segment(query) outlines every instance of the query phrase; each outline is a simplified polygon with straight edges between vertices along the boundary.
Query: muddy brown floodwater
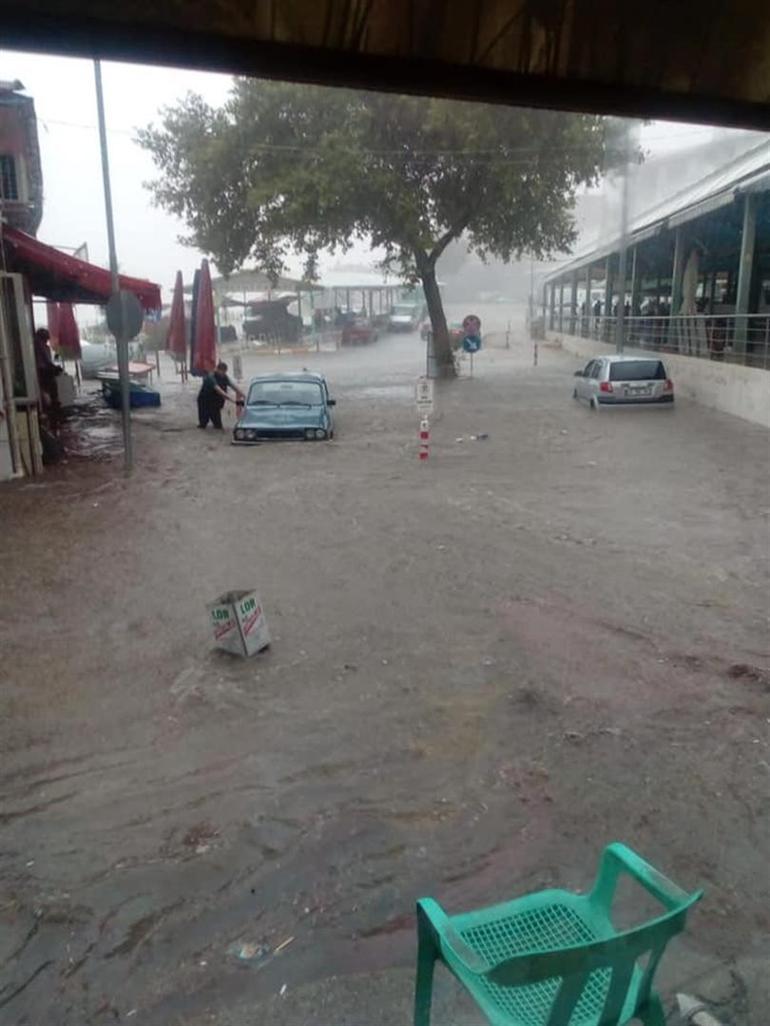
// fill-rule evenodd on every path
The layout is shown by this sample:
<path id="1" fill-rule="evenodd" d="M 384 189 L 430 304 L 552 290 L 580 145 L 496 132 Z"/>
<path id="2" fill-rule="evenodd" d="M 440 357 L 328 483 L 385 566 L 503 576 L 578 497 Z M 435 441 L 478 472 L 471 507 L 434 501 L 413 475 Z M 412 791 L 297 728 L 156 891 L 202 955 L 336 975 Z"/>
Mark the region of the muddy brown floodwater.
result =
<path id="1" fill-rule="evenodd" d="M 194 390 L 165 383 L 163 408 L 136 416 L 137 470 L 129 482 L 120 474 L 116 415 L 96 414 L 64 467 L 2 490 L 2 662 L 0 914 L 0 1021 L 9 1026 L 89 1026 L 99 1024 L 392 1023 L 409 1021 L 414 899 L 432 893 L 454 911 L 550 885 L 587 887 L 605 842 L 624 839 L 688 889 L 703 886 L 707 893 L 668 964 L 667 995 L 726 969 L 731 986 L 718 998 L 734 1026 L 766 1023 L 767 983 L 751 969 L 770 932 L 770 677 L 768 673 L 768 438 L 761 429 L 683 402 L 673 411 L 628 409 L 593 415 L 571 401 L 571 358 L 547 348 L 535 370 L 526 341 L 516 334 L 511 351 L 488 349 L 476 359 L 476 375 L 441 389 L 428 464 L 419 465 L 412 387 L 423 357 L 416 337 L 383 338 L 374 351 L 308 356 L 303 362 L 326 371 L 339 404 L 336 442 L 237 449 L 194 426 Z M 275 639 L 268 653 L 244 662 L 211 651 L 204 605 L 224 589 L 258 587 Z M 279 362 L 250 357 L 248 370 Z"/>

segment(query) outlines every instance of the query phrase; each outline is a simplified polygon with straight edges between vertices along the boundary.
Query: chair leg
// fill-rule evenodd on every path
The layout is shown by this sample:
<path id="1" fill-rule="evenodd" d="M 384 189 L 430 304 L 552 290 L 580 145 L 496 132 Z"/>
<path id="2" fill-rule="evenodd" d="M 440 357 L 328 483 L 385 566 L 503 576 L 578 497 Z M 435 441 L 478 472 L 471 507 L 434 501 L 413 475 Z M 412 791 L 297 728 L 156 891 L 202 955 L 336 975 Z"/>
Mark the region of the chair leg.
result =
<path id="1" fill-rule="evenodd" d="M 414 1019 L 414 1026 L 430 1026 L 433 978 L 436 958 L 433 945 L 431 940 L 421 935 L 422 931 L 418 931 L 418 951 L 415 988 Z"/>
<path id="2" fill-rule="evenodd" d="M 651 993 L 649 1000 L 639 1014 L 643 1026 L 666 1026 L 666 1018 L 662 1003 L 657 994 Z"/>

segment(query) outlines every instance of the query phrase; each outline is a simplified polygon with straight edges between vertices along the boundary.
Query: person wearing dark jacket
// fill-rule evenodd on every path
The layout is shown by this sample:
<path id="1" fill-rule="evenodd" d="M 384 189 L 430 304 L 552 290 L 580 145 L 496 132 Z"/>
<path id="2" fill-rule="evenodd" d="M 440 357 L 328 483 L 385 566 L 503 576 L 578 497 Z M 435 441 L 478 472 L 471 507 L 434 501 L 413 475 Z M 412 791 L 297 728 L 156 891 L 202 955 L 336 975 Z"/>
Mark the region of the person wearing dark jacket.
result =
<path id="1" fill-rule="evenodd" d="M 243 405 L 244 395 L 228 376 L 228 365 L 220 360 L 215 370 L 204 377 L 197 397 L 198 411 L 198 425 L 199 429 L 205 429 L 210 421 L 215 429 L 223 430 L 221 412 L 226 401 L 234 402 L 237 407 Z M 226 393 L 229 387 L 235 392 L 235 399 Z"/>
<path id="2" fill-rule="evenodd" d="M 63 368 L 54 362 L 49 345 L 50 333 L 47 328 L 39 328 L 34 333 L 33 342 L 37 375 L 41 397 L 41 405 L 52 431 L 57 432 L 61 419 L 61 408 L 59 399 L 57 378 L 62 372 Z"/>

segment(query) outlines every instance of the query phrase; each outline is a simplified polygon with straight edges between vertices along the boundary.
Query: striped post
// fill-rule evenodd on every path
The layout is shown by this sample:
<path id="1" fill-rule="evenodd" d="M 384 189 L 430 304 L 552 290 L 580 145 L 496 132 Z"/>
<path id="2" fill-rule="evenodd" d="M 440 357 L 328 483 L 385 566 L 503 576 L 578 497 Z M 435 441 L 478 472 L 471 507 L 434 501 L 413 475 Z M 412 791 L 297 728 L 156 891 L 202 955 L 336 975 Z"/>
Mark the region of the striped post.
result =
<path id="1" fill-rule="evenodd" d="M 429 458 L 430 438 L 430 433 L 429 422 L 427 418 L 423 418 L 420 423 L 420 427 L 419 436 L 420 440 L 419 447 L 419 457 L 420 461 L 425 461 Z"/>

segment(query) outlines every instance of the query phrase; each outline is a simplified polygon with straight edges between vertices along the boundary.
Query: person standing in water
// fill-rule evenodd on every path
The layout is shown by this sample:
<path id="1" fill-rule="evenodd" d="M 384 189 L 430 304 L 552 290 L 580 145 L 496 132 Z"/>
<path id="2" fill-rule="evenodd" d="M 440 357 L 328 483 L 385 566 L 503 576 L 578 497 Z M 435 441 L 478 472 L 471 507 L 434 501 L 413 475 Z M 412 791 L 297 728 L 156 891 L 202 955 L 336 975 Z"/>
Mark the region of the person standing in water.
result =
<path id="1" fill-rule="evenodd" d="M 226 401 L 232 402 L 237 406 L 242 406 L 245 399 L 244 395 L 228 376 L 228 365 L 221 360 L 213 371 L 206 375 L 203 379 L 197 399 L 198 409 L 198 425 L 199 429 L 206 429 L 210 420 L 214 429 L 223 430 L 221 412 Z M 234 391 L 235 398 L 227 394 L 228 387 Z"/>

